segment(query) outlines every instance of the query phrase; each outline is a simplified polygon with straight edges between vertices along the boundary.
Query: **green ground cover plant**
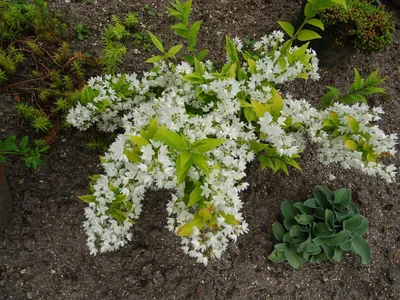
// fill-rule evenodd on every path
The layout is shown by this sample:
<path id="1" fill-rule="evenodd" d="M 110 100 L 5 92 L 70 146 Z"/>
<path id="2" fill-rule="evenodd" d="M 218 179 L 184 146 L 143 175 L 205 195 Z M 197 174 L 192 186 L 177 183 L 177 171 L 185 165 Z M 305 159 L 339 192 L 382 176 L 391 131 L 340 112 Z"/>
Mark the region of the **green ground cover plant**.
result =
<path id="1" fill-rule="evenodd" d="M 314 197 L 303 202 L 295 202 L 286 200 L 281 203 L 281 211 L 284 218 L 283 225 L 279 221 L 273 224 L 273 233 L 276 239 L 279 243 L 274 246 L 275 248 L 268 258 L 275 263 L 286 261 L 295 269 L 302 267 L 306 262 L 317 263 L 326 260 L 334 262 L 340 262 L 344 252 L 351 251 L 361 256 L 363 264 L 368 264 L 370 260 L 371 252 L 369 245 L 362 236 L 368 231 L 368 220 L 359 214 L 358 210 L 351 200 L 351 195 L 349 191 L 344 188 L 332 191 L 322 186 L 317 186 L 314 191 Z"/>
<path id="2" fill-rule="evenodd" d="M 380 52 L 386 49 L 392 41 L 392 37 L 395 29 L 395 25 L 390 12 L 385 11 L 385 7 L 382 5 L 377 6 L 375 0 L 347 0 L 347 10 L 343 7 L 333 7 L 327 8 L 319 13 L 321 20 L 325 27 L 331 27 L 333 30 L 333 38 L 336 45 L 343 46 L 349 43 L 356 49 L 363 53 L 369 53 Z"/>

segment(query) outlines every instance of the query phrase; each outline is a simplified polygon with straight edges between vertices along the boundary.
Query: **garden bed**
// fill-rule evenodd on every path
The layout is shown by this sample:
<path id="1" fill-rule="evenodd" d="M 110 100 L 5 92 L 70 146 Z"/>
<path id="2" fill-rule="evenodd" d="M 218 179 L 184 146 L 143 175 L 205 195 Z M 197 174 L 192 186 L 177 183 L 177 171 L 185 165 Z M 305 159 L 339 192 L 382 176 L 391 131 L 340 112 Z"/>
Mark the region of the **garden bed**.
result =
<path id="1" fill-rule="evenodd" d="M 309 147 L 299 162 L 304 171 L 290 170 L 290 177 L 282 173 L 273 174 L 268 170 L 262 172 L 258 163 L 254 162 L 248 167 L 246 180 L 251 185 L 242 195 L 244 203 L 243 213 L 249 224 L 250 232 L 240 237 L 237 243 L 231 244 L 220 260 L 213 260 L 205 267 L 183 253 L 180 247 L 180 240 L 166 229 L 166 206 L 169 192 L 148 193 L 142 215 L 133 228 L 133 241 L 119 251 L 90 257 L 86 244 L 86 237 L 82 226 L 85 204 L 76 197 L 88 193 L 89 176 L 101 171 L 97 153 L 90 153 L 84 148 L 91 132 L 68 131 L 59 135 L 39 171 L 28 171 L 21 160 L 9 160 L 6 173 L 14 199 L 11 225 L 0 235 L 0 299 L 136 299 L 400 299 L 400 226 L 398 221 L 400 210 L 400 183 L 387 184 L 380 179 L 332 166 L 322 166 L 317 159 L 315 149 Z M 319 265 L 309 264 L 299 270 L 294 270 L 287 264 L 274 264 L 266 259 L 275 244 L 270 225 L 280 217 L 279 206 L 283 199 L 307 200 L 316 184 L 325 184 L 331 188 L 348 187 L 352 193 L 353 200 L 371 224 L 366 238 L 372 249 L 371 263 L 365 267 L 356 255 L 347 254 L 339 265 L 326 262 Z M 296 81 L 287 88 L 298 98 L 304 98 L 317 106 L 324 91 L 324 86 L 331 84 L 346 90 L 353 77 L 353 66 L 365 76 L 377 68 L 386 79 L 382 85 L 387 90 L 387 95 L 373 97 L 371 105 L 381 105 L 386 113 L 380 124 L 384 132 L 395 133 L 400 130 L 400 103 L 397 98 L 399 94 L 400 32 L 396 30 L 393 42 L 385 53 L 368 56 L 357 54 L 332 55 L 336 50 L 319 54 L 321 79 L 317 82 Z M 295 21 L 300 11 L 302 1 L 278 2 L 255 0 L 198 1 L 194 1 L 192 18 L 204 20 L 200 36 L 200 47 L 210 49 L 211 59 L 225 58 L 224 45 L 225 34 L 255 39 L 277 28 L 277 20 Z M 69 27 L 79 22 L 87 24 L 94 28 L 83 42 L 72 39 L 75 46 L 95 52 L 100 42 L 101 27 L 112 14 L 133 11 L 141 12 L 143 21 L 171 47 L 175 38 L 167 23 L 171 23 L 164 12 L 167 1 L 141 1 L 129 2 L 95 0 L 89 5 L 86 0 L 67 3 L 58 0 L 50 3 L 51 7 L 61 10 Z M 12 133 L 22 137 L 32 130 L 17 120 L 12 97 L 0 95 L 0 139 Z M 143 62 L 152 52 L 141 51 L 138 55 L 129 52 L 123 71 L 139 71 L 147 68 Z M 147 2 L 156 15 L 150 16 L 143 7 Z M 400 12 L 394 11 L 395 22 L 400 23 Z"/>

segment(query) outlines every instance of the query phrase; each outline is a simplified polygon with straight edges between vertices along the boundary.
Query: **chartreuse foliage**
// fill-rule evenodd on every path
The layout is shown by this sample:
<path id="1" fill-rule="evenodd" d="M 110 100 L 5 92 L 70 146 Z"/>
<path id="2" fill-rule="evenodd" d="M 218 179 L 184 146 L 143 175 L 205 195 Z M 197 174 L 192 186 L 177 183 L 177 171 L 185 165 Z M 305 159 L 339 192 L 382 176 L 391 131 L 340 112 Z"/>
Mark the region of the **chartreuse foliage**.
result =
<path id="1" fill-rule="evenodd" d="M 276 239 L 279 243 L 275 245 L 273 252 L 267 257 L 273 262 L 278 263 L 286 261 L 295 269 L 302 267 L 306 262 L 317 263 L 326 260 L 334 262 L 340 262 L 342 258 L 343 252 L 350 251 L 360 255 L 363 264 L 369 264 L 371 253 L 368 243 L 364 240 L 363 236 L 368 230 L 368 220 L 358 213 L 357 209 L 351 200 L 351 194 L 347 189 L 343 188 L 333 191 L 333 192 L 322 186 L 317 186 L 314 191 L 314 197 L 304 202 L 283 201 L 281 204 L 281 209 L 284 219 L 283 225 L 277 221 L 273 225 L 273 233 Z"/>
<path id="2" fill-rule="evenodd" d="M 348 42 L 356 49 L 363 53 L 370 53 L 379 52 L 385 50 L 391 42 L 393 38 L 393 34 L 395 30 L 395 23 L 392 18 L 392 13 L 386 11 L 383 5 L 376 6 L 381 1 L 369 0 L 347 0 L 347 10 L 342 7 L 329 7 L 319 12 L 321 20 L 326 27 L 332 27 L 334 30 L 333 36 L 335 44 L 339 46 L 343 46 Z"/>
<path id="3" fill-rule="evenodd" d="M 180 0 L 176 0 L 176 3 L 171 3 L 171 7 L 167 7 L 170 16 L 174 16 L 180 22 L 171 26 L 175 33 L 182 38 L 187 40 L 188 45 L 187 49 L 190 55 L 184 55 L 183 58 L 187 61 L 193 64 L 195 58 L 200 61 L 204 59 L 207 55 L 209 51 L 205 49 L 197 51 L 196 47 L 197 43 L 197 35 L 200 29 L 202 21 L 198 20 L 191 24 L 189 21 L 189 17 L 191 9 L 192 4 L 191 0 L 181 4 Z"/>
<path id="4" fill-rule="evenodd" d="M 92 78 L 80 94 L 78 104 L 68 113 L 68 122 L 83 131 L 93 126 L 104 132 L 121 132 L 101 160 L 106 173 L 92 177 L 91 193 L 81 198 L 89 203 L 85 210 L 86 220 L 84 224 L 91 255 L 119 249 L 132 239 L 132 220 L 140 217 L 147 189 L 166 189 L 171 191 L 171 198 L 167 204 L 167 229 L 181 237 L 182 251 L 206 265 L 209 258 L 220 258 L 230 242 L 249 230 L 241 211 L 243 204 L 239 194 L 249 185 L 242 181 L 246 175 L 246 165 L 256 157 L 260 160 L 263 168 L 288 172 L 289 166 L 300 169 L 296 160 L 305 149 L 308 142 L 316 144 L 319 161 L 323 164 L 339 163 L 343 168 L 354 168 L 371 175 L 379 176 L 388 182 L 395 181 L 397 167 L 372 160 L 384 155 L 396 153 L 396 135 L 386 135 L 374 122 L 383 111 L 378 107 L 371 108 L 363 102 L 350 105 L 332 99 L 326 108 L 317 109 L 305 100 L 297 100 L 288 95 L 283 97 L 277 88 L 297 78 L 315 80 L 319 79 L 317 54 L 307 44 L 291 47 L 294 37 L 303 35 L 293 33 L 292 40 L 285 43 L 282 32 L 275 31 L 254 43 L 252 50 L 244 51 L 241 39 L 225 37 L 226 61 L 221 64 L 201 61 L 198 53 L 189 48 L 194 45 L 197 32 L 189 20 L 191 1 L 183 3 L 178 0 L 171 5 L 169 12 L 180 21 L 174 29 L 188 41 L 188 49 L 191 59 L 182 62 L 177 55 L 184 45 L 179 44 L 167 49 L 159 37 L 149 33 L 152 42 L 161 54 L 149 59 L 154 65 L 151 71 L 140 74 L 118 74 Z M 364 262 L 368 259 L 360 239 L 363 233 L 358 232 L 359 226 L 350 223 L 361 220 L 345 191 L 339 190 L 334 193 L 317 188 L 314 209 L 312 200 L 301 206 L 285 201 L 284 215 L 290 210 L 286 223 L 288 235 L 282 225 L 274 231 L 281 231 L 281 243 L 276 252 L 277 259 L 289 259 L 297 268 L 306 260 L 339 259 L 339 254 L 350 246 L 352 250 L 363 255 Z M 351 92 L 365 95 L 370 87 L 377 87 L 381 80 L 375 75 L 364 81 L 358 74 Z M 309 1 L 306 13 L 317 11 L 325 5 L 334 5 L 333 1 Z M 297 230 L 299 237 L 291 237 L 290 231 L 294 224 L 293 235 Z M 313 241 L 325 229 L 324 235 Z M 319 194 L 320 190 L 326 194 L 325 198 Z"/>
<path id="5" fill-rule="evenodd" d="M 284 21 L 280 21 L 278 22 L 281 27 L 286 33 L 290 38 L 284 45 L 283 49 L 286 50 L 291 47 L 294 41 L 298 40 L 302 42 L 306 42 L 315 39 L 322 38 L 319 34 L 313 30 L 305 29 L 304 28 L 307 24 L 320 29 L 324 31 L 324 24 L 316 17 L 319 12 L 325 9 L 338 6 L 342 6 L 345 11 L 347 9 L 346 0 L 308 0 L 308 1 L 304 9 L 304 13 L 305 19 L 296 31 L 294 27 L 291 23 Z"/>
<path id="6" fill-rule="evenodd" d="M 22 138 L 18 144 L 16 136 L 8 136 L 4 141 L 0 140 L 0 163 L 6 163 L 6 156 L 11 155 L 17 155 L 22 157 L 25 162 L 25 165 L 29 168 L 36 169 L 44 163 L 41 159 L 41 155 L 50 148 L 46 144 L 40 141 L 36 141 L 36 146 L 32 147 L 29 146 L 29 140 L 27 136 Z"/>
<path id="7" fill-rule="evenodd" d="M 340 90 L 332 86 L 327 86 L 329 92 L 323 96 L 322 101 L 323 106 L 331 106 L 335 102 L 341 102 L 347 104 L 353 104 L 358 102 L 367 103 L 367 100 L 365 96 L 370 95 L 381 93 L 385 93 L 384 89 L 378 86 L 385 80 L 379 77 L 379 69 L 378 69 L 372 73 L 365 79 L 361 77 L 356 67 L 354 70 L 355 74 L 355 78 L 353 83 L 351 84 L 349 93 L 341 96 Z"/>

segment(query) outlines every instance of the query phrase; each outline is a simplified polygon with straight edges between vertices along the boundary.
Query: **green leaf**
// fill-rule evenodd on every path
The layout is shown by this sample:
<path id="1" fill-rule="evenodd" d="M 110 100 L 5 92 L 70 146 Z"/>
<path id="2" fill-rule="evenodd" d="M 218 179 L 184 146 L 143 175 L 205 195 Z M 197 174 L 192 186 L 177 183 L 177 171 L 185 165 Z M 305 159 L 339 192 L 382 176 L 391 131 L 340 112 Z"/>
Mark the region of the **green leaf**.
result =
<path id="1" fill-rule="evenodd" d="M 163 143 L 176 150 L 181 152 L 186 151 L 186 147 L 184 138 L 177 133 L 169 130 L 164 126 L 163 126 L 158 129 L 153 138 L 154 140 L 163 142 Z"/>
<path id="2" fill-rule="evenodd" d="M 285 219 L 286 218 L 294 218 L 299 212 L 293 205 L 293 201 L 284 200 L 281 204 L 281 211 Z"/>
<path id="3" fill-rule="evenodd" d="M 365 97 L 359 94 L 347 94 L 349 95 L 345 95 L 341 100 L 344 104 L 353 104 L 359 102 L 367 103 L 367 101 Z"/>
<path id="4" fill-rule="evenodd" d="M 251 99 L 251 103 L 255 112 L 256 113 L 258 117 L 263 117 L 265 113 L 270 111 L 271 110 L 270 107 L 267 106 L 255 100 Z"/>
<path id="5" fill-rule="evenodd" d="M 339 203 L 343 205 L 345 208 L 348 205 L 351 199 L 351 193 L 345 188 L 340 188 L 342 189 L 335 190 L 334 193 L 334 203 Z"/>
<path id="6" fill-rule="evenodd" d="M 314 217 L 310 215 L 304 213 L 300 215 L 294 217 L 297 222 L 302 225 L 307 225 L 311 224 L 314 220 Z"/>
<path id="7" fill-rule="evenodd" d="M 321 245 L 321 247 L 322 247 L 327 258 L 331 261 L 332 261 L 335 253 L 335 248 L 332 246 L 325 244 Z"/>
<path id="8" fill-rule="evenodd" d="M 333 236 L 326 239 L 326 244 L 332 246 L 338 246 L 347 242 L 350 236 L 351 232 L 345 229 L 341 231 Z"/>
<path id="9" fill-rule="evenodd" d="M 345 145 L 348 149 L 356 151 L 358 150 L 358 144 L 351 140 L 346 140 L 345 143 Z"/>
<path id="10" fill-rule="evenodd" d="M 21 150 L 27 147 L 29 142 L 29 140 L 27 136 L 24 136 L 21 140 L 19 144 L 19 146 Z"/>
<path id="11" fill-rule="evenodd" d="M 350 251 L 352 246 L 352 245 L 351 241 L 347 241 L 346 243 L 340 245 L 340 248 L 344 251 Z"/>
<path id="12" fill-rule="evenodd" d="M 275 237 L 279 242 L 281 242 L 283 241 L 283 237 L 285 233 L 285 231 L 281 223 L 277 222 L 274 222 L 272 226 L 272 230 Z"/>
<path id="13" fill-rule="evenodd" d="M 185 39 L 189 38 L 188 37 L 188 31 L 186 25 L 182 23 L 178 23 L 176 24 L 171 26 L 171 28 L 175 31 L 177 35 Z"/>
<path id="14" fill-rule="evenodd" d="M 189 152 L 185 151 L 178 155 L 176 162 L 176 168 L 177 184 L 179 185 L 184 181 L 187 174 L 189 170 L 192 165 L 191 155 Z"/>
<path id="15" fill-rule="evenodd" d="M 189 74 L 185 75 L 183 79 L 186 81 L 191 82 L 197 84 L 201 84 L 205 83 L 205 80 L 203 76 L 199 74 L 195 73 L 191 73 L 193 74 Z"/>
<path id="16" fill-rule="evenodd" d="M 312 198 L 307 200 L 302 204 L 305 206 L 311 208 L 317 208 L 317 204 L 315 198 Z"/>
<path id="17" fill-rule="evenodd" d="M 238 62 L 239 60 L 239 58 L 237 52 L 236 47 L 232 40 L 227 36 L 226 37 L 226 48 L 228 56 L 232 63 L 233 62 Z"/>
<path id="18" fill-rule="evenodd" d="M 317 33 L 313 31 L 305 29 L 303 29 L 303 31 L 302 29 L 298 35 L 298 39 L 301 41 L 307 41 L 320 38 L 322 37 Z"/>
<path id="19" fill-rule="evenodd" d="M 187 206 L 187 207 L 191 207 L 202 199 L 201 193 L 202 191 L 201 187 L 196 187 L 191 193 L 190 195 L 189 202 Z"/>
<path id="20" fill-rule="evenodd" d="M 162 60 L 165 58 L 162 56 L 154 56 L 150 58 L 145 61 L 147 63 L 154 63 Z"/>
<path id="21" fill-rule="evenodd" d="M 286 243 L 279 243 L 275 245 L 274 244 L 274 248 L 279 251 L 286 251 L 288 248 L 288 244 Z"/>
<path id="22" fill-rule="evenodd" d="M 277 250 L 278 249 L 276 249 L 272 251 L 272 252 L 268 257 L 268 259 L 275 263 L 280 263 L 286 260 L 285 253 Z"/>
<path id="23" fill-rule="evenodd" d="M 348 120 L 349 128 L 351 129 L 352 133 L 357 134 L 359 131 L 360 130 L 359 123 L 354 117 L 348 116 Z"/>
<path id="24" fill-rule="evenodd" d="M 307 21 L 307 23 L 319 28 L 322 30 L 324 30 L 324 26 L 322 22 L 318 19 L 311 19 Z"/>
<path id="25" fill-rule="evenodd" d="M 147 31 L 153 43 L 156 47 L 158 50 L 164 54 L 165 52 L 162 42 L 154 35 L 149 31 Z"/>
<path id="26" fill-rule="evenodd" d="M 141 160 L 139 156 L 133 152 L 129 150 L 125 149 L 123 153 L 124 153 L 130 162 L 135 163 L 141 162 Z"/>
<path id="27" fill-rule="evenodd" d="M 314 6 L 311 2 L 307 2 L 307 3 L 304 10 L 304 14 L 307 18 L 311 18 L 315 16 L 317 14 L 318 10 L 313 8 L 315 7 Z"/>
<path id="28" fill-rule="evenodd" d="M 356 215 L 348 219 L 343 222 L 343 228 L 348 230 L 350 231 L 354 231 L 361 227 L 361 226 L 363 223 L 363 217 L 360 215 Z"/>
<path id="29" fill-rule="evenodd" d="M 202 22 L 203 21 L 197 21 L 195 22 L 191 25 L 191 26 L 189 30 L 189 35 L 193 36 L 197 35 L 197 34 L 200 29 Z M 194 46 L 193 44 L 192 46 Z"/>
<path id="30" fill-rule="evenodd" d="M 178 236 L 182 236 L 186 237 L 191 235 L 193 233 L 193 229 L 195 225 L 200 231 L 203 228 L 204 224 L 203 220 L 201 219 L 194 219 L 194 220 L 182 226 L 178 229 L 177 234 Z"/>
<path id="31" fill-rule="evenodd" d="M 272 88 L 272 99 L 273 103 L 271 109 L 271 115 L 277 118 L 281 115 L 281 112 L 283 108 L 283 100 L 281 96 L 275 88 Z"/>
<path id="32" fill-rule="evenodd" d="M 296 226 L 296 222 L 294 218 L 288 217 L 289 218 L 284 218 L 284 227 L 287 229 L 285 230 L 290 230 L 295 224 Z"/>
<path id="33" fill-rule="evenodd" d="M 6 160 L 5 156 L 0 155 L 0 163 L 5 163 L 6 161 Z"/>
<path id="34" fill-rule="evenodd" d="M 340 262 L 342 258 L 342 249 L 340 247 L 336 247 L 334 253 L 333 260 L 337 262 Z"/>
<path id="35" fill-rule="evenodd" d="M 335 217 L 334 213 L 332 211 L 328 209 L 326 209 L 325 212 L 325 222 L 329 229 L 332 230 L 334 229 L 334 225 Z"/>
<path id="36" fill-rule="evenodd" d="M 351 251 L 355 253 L 360 255 L 362 259 L 362 263 L 364 264 L 368 264 L 370 261 L 371 251 L 369 246 L 367 242 L 361 237 L 355 237 L 351 242 Z"/>
<path id="37" fill-rule="evenodd" d="M 294 207 L 298 209 L 301 213 L 312 215 L 312 209 L 308 208 L 310 207 L 304 206 L 304 203 L 300 202 L 295 202 L 294 205 Z"/>
<path id="38" fill-rule="evenodd" d="M 288 262 L 293 268 L 297 269 L 301 267 L 303 265 L 304 261 L 292 248 L 288 248 L 284 253 L 285 253 L 285 256 Z"/>
<path id="39" fill-rule="evenodd" d="M 200 61 L 202 60 L 208 55 L 209 51 L 210 50 L 204 49 L 200 51 L 199 51 L 196 56 L 196 58 Z"/>
<path id="40" fill-rule="evenodd" d="M 342 5 L 345 10 L 347 10 L 346 0 L 330 0 L 333 2 L 339 5 Z"/>
<path id="41" fill-rule="evenodd" d="M 205 153 L 212 150 L 216 148 L 226 141 L 227 140 L 217 139 L 208 138 L 198 141 L 194 142 L 192 145 L 192 147 L 197 149 L 198 150 L 202 153 Z"/>
<path id="42" fill-rule="evenodd" d="M 142 147 L 140 146 L 145 146 L 149 144 L 148 140 L 145 139 L 139 136 L 129 136 L 129 139 L 139 146 Z"/>
<path id="43" fill-rule="evenodd" d="M 316 201 L 319 205 L 321 207 L 325 209 L 330 208 L 330 203 L 333 199 L 333 194 L 330 190 L 323 186 L 316 186 L 316 187 L 314 190 L 314 194 Z"/>
<path id="44" fill-rule="evenodd" d="M 192 154 L 191 158 L 192 158 L 193 163 L 198 167 L 207 175 L 209 174 L 209 170 L 207 162 L 207 157 L 203 154 Z"/>
<path id="45" fill-rule="evenodd" d="M 278 21 L 279 24 L 284 31 L 291 37 L 293 37 L 294 32 L 295 30 L 292 24 L 289 23 L 284 21 Z"/>
<path id="46" fill-rule="evenodd" d="M 95 202 L 96 198 L 96 196 L 92 195 L 86 195 L 82 196 L 78 196 L 78 198 L 87 203 Z"/>
<path id="47" fill-rule="evenodd" d="M 316 236 L 325 239 L 330 237 L 334 235 L 335 232 L 329 229 L 328 225 L 325 223 L 313 223 L 313 231 Z"/>
<path id="48" fill-rule="evenodd" d="M 167 53 L 168 58 L 169 57 L 173 57 L 179 52 L 183 45 L 178 45 L 171 47 Z"/>
<path id="49" fill-rule="evenodd" d="M 362 236 L 368 231 L 368 220 L 364 217 L 362 218 L 362 222 L 361 226 L 356 229 L 352 230 L 356 235 L 361 237 Z"/>
<path id="50" fill-rule="evenodd" d="M 148 139 L 152 139 L 158 130 L 159 128 L 158 124 L 158 120 L 156 116 L 155 118 L 150 121 L 146 131 L 146 134 Z"/>

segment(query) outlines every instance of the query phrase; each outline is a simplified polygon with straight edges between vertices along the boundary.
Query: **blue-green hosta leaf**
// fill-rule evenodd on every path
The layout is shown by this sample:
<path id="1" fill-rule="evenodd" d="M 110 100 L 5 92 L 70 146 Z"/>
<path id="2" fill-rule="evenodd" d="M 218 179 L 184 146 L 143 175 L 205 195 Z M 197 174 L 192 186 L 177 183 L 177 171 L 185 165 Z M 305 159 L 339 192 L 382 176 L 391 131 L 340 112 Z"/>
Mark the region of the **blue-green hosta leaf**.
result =
<path id="1" fill-rule="evenodd" d="M 285 200 L 281 202 L 281 211 L 284 217 L 287 218 L 293 218 L 300 212 L 292 205 L 294 204 L 293 201 Z"/>
<path id="2" fill-rule="evenodd" d="M 322 247 L 327 258 L 331 261 L 332 261 L 334 256 L 335 250 L 336 249 L 332 246 L 325 244 L 321 245 L 321 247 Z"/>
<path id="3" fill-rule="evenodd" d="M 349 191 L 345 188 L 340 188 L 342 189 L 335 190 L 334 193 L 334 199 L 333 203 L 339 203 L 344 206 L 342 207 L 347 207 L 351 199 L 351 195 Z"/>
<path id="4" fill-rule="evenodd" d="M 307 225 L 311 224 L 314 220 L 314 217 L 310 215 L 304 213 L 300 215 L 294 217 L 297 222 L 302 225 Z"/>
<path id="5" fill-rule="evenodd" d="M 342 252 L 343 252 L 341 248 L 340 247 L 336 247 L 334 253 L 333 260 L 337 262 L 340 262 L 342 258 Z"/>
<path id="6" fill-rule="evenodd" d="M 343 244 L 348 241 L 348 240 L 350 236 L 351 232 L 345 229 L 341 231 L 333 236 L 330 237 L 326 239 L 326 244 L 332 246 L 338 246 Z"/>
<path id="7" fill-rule="evenodd" d="M 340 248 L 344 251 L 350 251 L 352 246 L 352 242 L 350 241 L 349 241 L 345 242 L 346 243 L 340 245 Z"/>
<path id="8" fill-rule="evenodd" d="M 328 238 L 334 235 L 336 233 L 332 230 L 330 230 L 327 224 L 322 222 L 320 223 L 313 223 L 313 230 L 314 234 L 318 237 L 324 238 Z"/>
<path id="9" fill-rule="evenodd" d="M 303 205 L 303 206 L 311 208 L 317 208 L 317 204 L 315 198 L 311 198 L 311 199 L 306 200 Z"/>
<path id="10" fill-rule="evenodd" d="M 304 263 L 304 259 L 297 254 L 292 248 L 288 248 L 285 252 L 284 251 L 286 259 L 291 266 L 296 269 L 299 269 Z"/>
<path id="11" fill-rule="evenodd" d="M 362 217 L 362 222 L 361 226 L 354 230 L 351 231 L 356 234 L 356 235 L 361 237 L 362 236 L 368 231 L 368 220 L 364 217 Z"/>
<path id="12" fill-rule="evenodd" d="M 285 229 L 283 228 L 282 224 L 278 222 L 274 222 L 272 226 L 273 233 L 276 239 L 280 242 L 284 241 L 283 240 L 283 237 L 285 233 Z"/>
<path id="13" fill-rule="evenodd" d="M 343 222 L 343 228 L 349 230 L 349 231 L 353 231 L 357 229 L 362 225 L 363 221 L 363 217 L 360 215 L 356 215 L 348 219 Z"/>
<path id="14" fill-rule="evenodd" d="M 279 251 L 286 251 L 288 248 L 288 244 L 286 243 L 279 243 L 277 244 L 273 247 Z"/>
<path id="15" fill-rule="evenodd" d="M 268 259 L 275 263 L 280 263 L 286 260 L 285 253 L 286 252 L 279 251 L 276 249 L 274 249 L 270 255 L 269 254 Z"/>
<path id="16" fill-rule="evenodd" d="M 294 205 L 294 207 L 298 209 L 301 213 L 306 214 L 307 214 L 311 215 L 312 213 L 312 209 L 304 205 L 304 203 L 300 202 L 295 202 Z"/>
<path id="17" fill-rule="evenodd" d="M 283 224 L 284 222 L 284 226 L 286 230 L 290 230 L 295 224 L 296 226 L 296 222 L 294 218 L 288 217 L 286 219 L 285 217 Z"/>
<path id="18" fill-rule="evenodd" d="M 333 194 L 330 190 L 323 186 L 316 186 L 315 191 L 314 189 L 314 194 L 316 201 L 319 205 L 321 207 L 325 209 L 329 208 L 332 206 L 330 204 L 333 200 Z"/>
<path id="19" fill-rule="evenodd" d="M 325 222 L 329 229 L 332 230 L 334 229 L 335 216 L 333 212 L 331 210 L 327 209 L 325 211 Z"/>
<path id="20" fill-rule="evenodd" d="M 353 251 L 355 253 L 360 255 L 362 259 L 362 263 L 364 264 L 368 264 L 370 260 L 371 252 L 371 250 L 367 242 L 361 237 L 355 237 L 351 242 L 351 251 Z"/>

